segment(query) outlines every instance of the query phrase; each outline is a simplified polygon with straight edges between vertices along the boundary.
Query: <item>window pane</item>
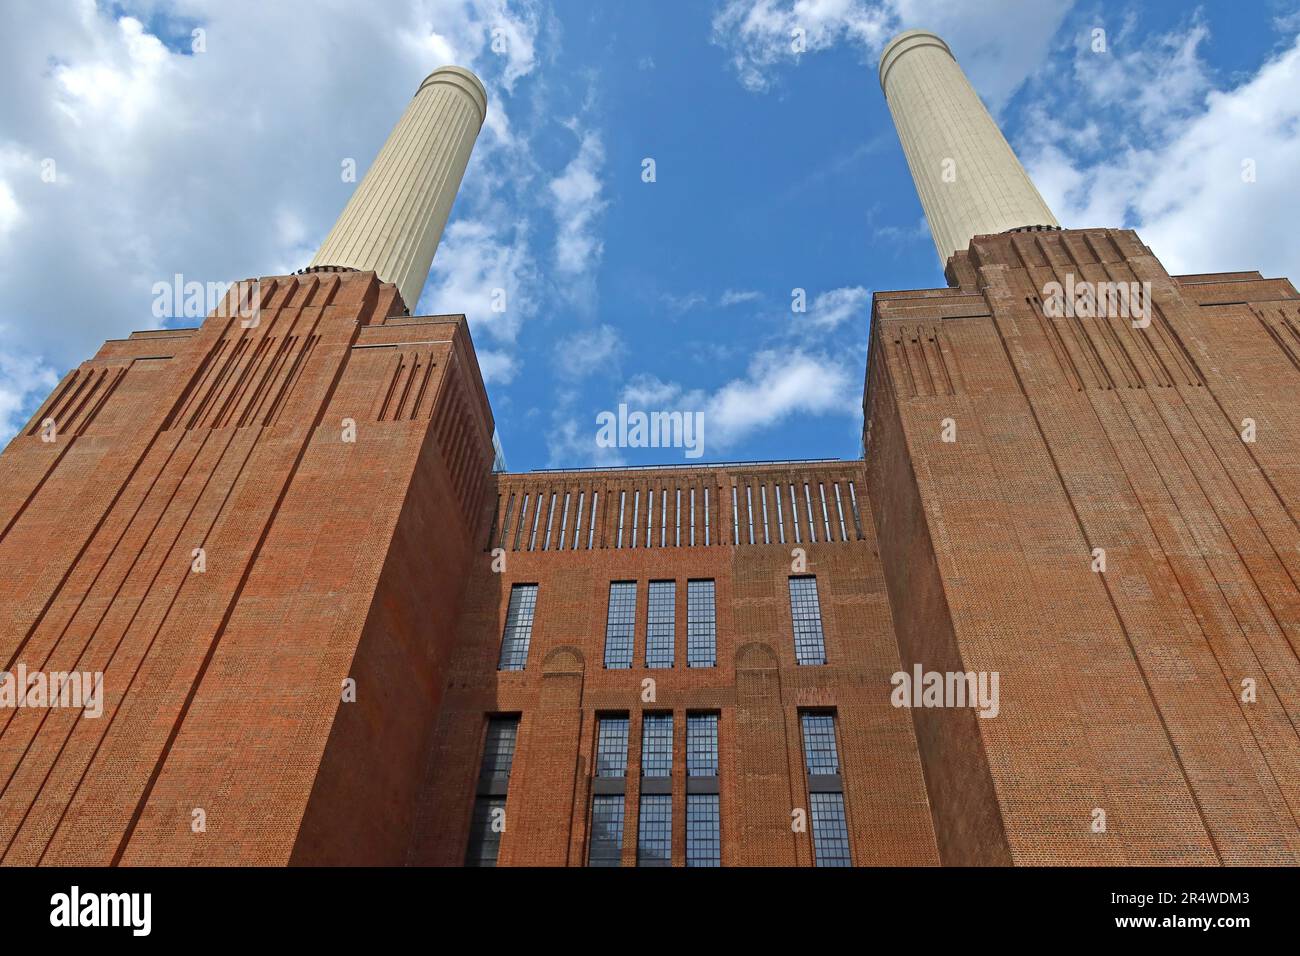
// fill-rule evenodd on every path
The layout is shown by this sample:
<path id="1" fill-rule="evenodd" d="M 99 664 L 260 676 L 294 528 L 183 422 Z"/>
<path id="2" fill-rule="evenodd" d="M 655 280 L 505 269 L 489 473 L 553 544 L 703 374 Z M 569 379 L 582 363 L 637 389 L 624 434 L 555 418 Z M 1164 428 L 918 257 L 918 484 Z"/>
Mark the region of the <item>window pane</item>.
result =
<path id="1" fill-rule="evenodd" d="M 795 645 L 796 659 L 799 664 L 819 665 L 826 663 L 823 631 L 819 605 L 816 577 L 790 577 L 789 586 Z"/>
<path id="2" fill-rule="evenodd" d="M 718 794 L 687 794 L 686 865 L 690 867 L 717 867 L 721 865 L 720 844 L 720 798 Z"/>
<path id="3" fill-rule="evenodd" d="M 624 777 L 626 773 L 629 727 L 628 717 L 600 717 L 598 725 L 597 765 L 597 777 Z"/>
<path id="4" fill-rule="evenodd" d="M 498 665 L 498 670 L 524 670 L 527 659 L 537 596 L 538 584 L 520 584 L 512 587 Z"/>
<path id="5" fill-rule="evenodd" d="M 648 600 L 646 656 L 646 668 L 671 668 L 674 663 L 675 621 L 675 581 L 653 581 L 649 583 Z"/>
<path id="6" fill-rule="evenodd" d="M 815 859 L 815 865 L 819 867 L 849 867 L 851 863 L 843 794 L 836 792 L 816 792 L 811 794 L 811 817 Z"/>
<path id="7" fill-rule="evenodd" d="M 687 744 L 687 772 L 689 777 L 718 777 L 718 713 L 708 714 L 689 714 L 687 718 L 688 725 Z"/>
<path id="8" fill-rule="evenodd" d="M 830 775 L 839 773 L 839 769 L 834 718 L 834 714 L 805 712 L 801 716 L 805 760 L 808 775 Z"/>
<path id="9" fill-rule="evenodd" d="M 643 732 L 641 766 L 642 775 L 648 777 L 666 777 L 671 776 L 673 740 L 673 718 L 671 714 L 646 714 L 643 718 Z"/>
<path id="10" fill-rule="evenodd" d="M 469 841 L 466 856 L 465 865 L 469 867 L 495 867 L 498 859 L 501 837 L 505 822 L 504 814 L 506 801 L 504 797 L 480 797 L 475 799 L 472 816 Z"/>
<path id="11" fill-rule="evenodd" d="M 516 744 L 519 717 L 499 717 L 489 719 L 481 766 L 480 782 L 484 783 L 497 776 L 510 776 Z"/>
<path id="12" fill-rule="evenodd" d="M 638 833 L 637 866 L 671 866 L 671 796 L 667 794 L 652 794 L 641 796 Z"/>
<path id="13" fill-rule="evenodd" d="M 716 625 L 715 584 L 713 580 L 695 580 L 688 582 L 688 667 L 712 667 L 716 665 Z"/>
<path id="14" fill-rule="evenodd" d="M 610 585 L 605 652 L 605 668 L 630 669 L 632 665 L 633 644 L 635 630 L 636 582 L 614 582 Z"/>
<path id="15" fill-rule="evenodd" d="M 611 866 L 616 867 L 620 865 L 624 823 L 624 795 L 596 795 L 593 800 L 588 866 Z"/>

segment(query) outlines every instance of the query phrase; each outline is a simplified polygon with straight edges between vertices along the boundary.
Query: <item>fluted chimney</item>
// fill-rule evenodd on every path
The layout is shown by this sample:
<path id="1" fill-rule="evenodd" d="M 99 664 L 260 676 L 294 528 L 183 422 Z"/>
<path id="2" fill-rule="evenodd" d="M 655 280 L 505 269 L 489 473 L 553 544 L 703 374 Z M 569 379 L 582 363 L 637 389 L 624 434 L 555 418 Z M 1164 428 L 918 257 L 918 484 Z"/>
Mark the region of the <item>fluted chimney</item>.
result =
<path id="1" fill-rule="evenodd" d="M 964 74 L 945 42 L 931 31 L 911 30 L 898 35 L 884 48 L 879 67 L 880 80 L 942 265 L 956 252 L 966 250 L 973 236 L 1035 226 L 1060 228 L 1057 222 Z"/>
<path id="2" fill-rule="evenodd" d="M 396 285 L 407 308 L 414 311 L 475 142 L 486 115 L 487 97 L 483 85 L 469 69 L 447 65 L 434 71 L 423 82 L 312 261 L 310 267 L 334 266 L 376 272 L 380 279 Z"/>

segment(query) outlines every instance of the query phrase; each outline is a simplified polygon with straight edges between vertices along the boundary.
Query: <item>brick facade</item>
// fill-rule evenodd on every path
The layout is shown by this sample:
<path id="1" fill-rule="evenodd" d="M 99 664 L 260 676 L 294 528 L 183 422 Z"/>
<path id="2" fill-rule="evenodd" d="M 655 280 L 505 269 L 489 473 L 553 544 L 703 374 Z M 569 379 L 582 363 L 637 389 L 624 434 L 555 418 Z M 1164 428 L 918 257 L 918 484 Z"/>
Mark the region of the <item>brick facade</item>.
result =
<path id="1" fill-rule="evenodd" d="M 663 791 L 672 807 L 671 863 L 685 863 L 686 715 L 717 713 L 722 864 L 812 865 L 812 835 L 790 824 L 810 803 L 799 713 L 832 711 L 853 864 L 1293 863 L 1300 852 L 1300 618 L 1296 396 L 1300 391 L 1300 297 L 1289 282 L 1248 273 L 1171 277 L 1131 231 L 1071 230 L 980 237 L 950 261 L 948 288 L 875 295 L 865 398 L 865 460 L 492 474 L 492 419 L 463 317 L 406 317 L 395 288 L 364 272 L 263 278 L 258 324 L 212 315 L 198 329 L 134 334 L 70 373 L 0 458 L 0 644 L 5 670 L 104 672 L 104 716 L 54 708 L 0 709 L 0 860 L 7 864 L 464 863 L 489 717 L 519 716 L 498 864 L 586 864 L 598 717 L 629 718 L 622 863 L 636 863 L 641 730 L 645 714 L 673 714 L 673 769 Z M 894 708 L 892 674 L 923 669 L 998 673 L 1001 711 L 987 720 L 968 708 Z M 1066 279 L 1150 282 L 1153 322 L 1048 316 L 1043 287 Z M 827 663 L 797 664 L 788 583 L 793 572 L 816 576 Z M 687 588 L 693 578 L 715 582 L 716 667 L 686 667 Z M 676 582 L 674 666 L 645 667 L 649 582 Z M 610 582 L 637 583 L 632 668 L 603 665 Z M 537 585 L 536 614 L 523 670 L 497 670 L 512 586 Z"/>

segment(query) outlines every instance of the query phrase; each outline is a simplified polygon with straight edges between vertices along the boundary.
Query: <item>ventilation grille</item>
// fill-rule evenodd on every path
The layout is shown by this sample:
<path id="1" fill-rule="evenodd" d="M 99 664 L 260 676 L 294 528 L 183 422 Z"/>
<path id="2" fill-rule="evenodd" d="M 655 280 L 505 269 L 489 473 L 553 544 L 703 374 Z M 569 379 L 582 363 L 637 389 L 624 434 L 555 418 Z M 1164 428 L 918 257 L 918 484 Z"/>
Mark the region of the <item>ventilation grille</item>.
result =
<path id="1" fill-rule="evenodd" d="M 509 488 L 500 494 L 485 548 L 512 551 L 557 551 L 608 548 L 622 550 L 666 548 L 767 545 L 791 546 L 863 540 L 857 483 L 842 476 L 776 478 L 766 474 L 762 477 L 726 476 L 724 484 L 713 480 L 649 480 L 645 483 L 583 482 Z"/>

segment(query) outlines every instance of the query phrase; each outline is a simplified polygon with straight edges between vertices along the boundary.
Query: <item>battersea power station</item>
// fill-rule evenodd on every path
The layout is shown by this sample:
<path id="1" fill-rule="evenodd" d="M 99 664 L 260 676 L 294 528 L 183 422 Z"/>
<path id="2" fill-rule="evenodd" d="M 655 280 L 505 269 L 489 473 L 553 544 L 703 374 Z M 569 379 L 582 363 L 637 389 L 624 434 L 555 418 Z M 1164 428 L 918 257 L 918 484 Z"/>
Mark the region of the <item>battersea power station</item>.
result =
<path id="1" fill-rule="evenodd" d="M 70 371 L 0 458 L 0 860 L 7 865 L 868 866 L 894 865 L 1295 864 L 1300 852 L 1300 296 L 1289 281 L 1248 272 L 1171 276 L 1131 229 L 1061 228 L 940 37 L 909 30 L 884 49 L 878 76 L 947 278 L 944 287 L 875 293 L 870 319 L 862 459 L 507 473 L 496 450 L 494 422 L 464 316 L 412 316 L 489 104 L 474 74 L 447 66 L 425 78 L 311 263 L 298 273 L 253 279 L 195 328 L 135 332 Z"/>

